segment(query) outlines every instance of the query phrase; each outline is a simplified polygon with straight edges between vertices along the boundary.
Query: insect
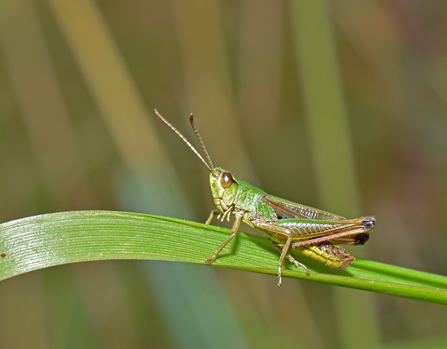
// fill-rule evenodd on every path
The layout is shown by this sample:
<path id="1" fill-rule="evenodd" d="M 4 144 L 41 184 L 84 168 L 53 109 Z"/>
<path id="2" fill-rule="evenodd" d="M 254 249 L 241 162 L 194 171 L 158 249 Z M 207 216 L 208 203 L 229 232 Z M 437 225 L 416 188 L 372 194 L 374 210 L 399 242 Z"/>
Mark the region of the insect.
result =
<path id="1" fill-rule="evenodd" d="M 304 269 L 306 273 L 310 274 L 307 267 L 293 258 L 289 253 L 290 248 L 294 249 L 335 269 L 344 269 L 355 259 L 345 250 L 335 244 L 358 245 L 364 244 L 369 238 L 369 233 L 375 225 L 375 218 L 371 216 L 354 219 L 347 219 L 341 216 L 276 197 L 237 178 L 229 171 L 219 167 L 214 167 L 203 141 L 193 120 L 193 114 L 190 114 L 190 122 L 203 151 L 206 161 L 184 136 L 155 109 L 157 116 L 177 134 L 199 158 L 210 172 L 209 178 L 211 190 L 217 209 L 211 211 L 210 215 L 205 224 L 210 224 L 215 216 L 223 221 L 226 217 L 228 221 L 230 216 L 234 214 L 235 218 L 229 237 L 219 246 L 210 259 L 206 260 L 206 264 L 212 264 L 228 243 L 237 235 L 241 222 L 247 224 L 271 239 L 280 253 L 278 264 L 278 282 L 277 286 L 281 286 L 281 275 L 283 262 L 286 258 L 293 264 Z"/>

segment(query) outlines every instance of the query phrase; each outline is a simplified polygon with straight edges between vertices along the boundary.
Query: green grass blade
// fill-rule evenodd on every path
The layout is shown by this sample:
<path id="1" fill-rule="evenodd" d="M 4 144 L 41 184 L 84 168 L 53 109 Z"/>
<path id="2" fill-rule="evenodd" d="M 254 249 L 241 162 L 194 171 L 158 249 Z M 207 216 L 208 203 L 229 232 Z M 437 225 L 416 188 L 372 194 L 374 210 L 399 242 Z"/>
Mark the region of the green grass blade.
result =
<path id="1" fill-rule="evenodd" d="M 176 219 L 146 214 L 107 211 L 75 211 L 34 216 L 0 224 L 0 280 L 42 268 L 74 262 L 118 259 L 161 260 L 202 264 L 222 242 L 229 233 L 229 229 Z M 310 276 L 287 263 L 283 271 L 283 276 L 321 282 L 442 304 L 447 304 L 447 277 L 365 260 L 356 260 L 344 271 L 333 270 L 302 255 L 298 255 L 299 259 L 305 263 L 311 271 Z M 226 248 L 213 265 L 215 266 L 276 275 L 279 254 L 269 239 L 249 234 L 241 233 Z"/>

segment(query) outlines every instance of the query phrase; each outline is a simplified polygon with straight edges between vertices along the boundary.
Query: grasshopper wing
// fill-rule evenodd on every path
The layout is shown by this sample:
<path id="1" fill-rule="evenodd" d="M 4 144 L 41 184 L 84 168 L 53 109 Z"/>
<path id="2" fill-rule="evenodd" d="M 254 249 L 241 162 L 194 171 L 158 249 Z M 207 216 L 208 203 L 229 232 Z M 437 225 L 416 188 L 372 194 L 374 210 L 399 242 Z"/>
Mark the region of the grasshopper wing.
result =
<path id="1" fill-rule="evenodd" d="M 374 217 L 365 217 L 349 220 L 342 216 L 289 201 L 268 194 L 263 197 L 262 201 L 270 206 L 274 211 L 278 219 L 274 224 L 290 229 L 294 235 L 293 241 L 309 240 L 306 244 L 317 244 L 321 242 L 330 240 L 337 244 L 358 245 L 364 244 L 369 238 L 369 231 L 373 228 L 375 221 Z"/>
<path id="2" fill-rule="evenodd" d="M 293 236 L 292 240 L 295 241 L 305 240 L 309 242 L 305 244 L 316 244 L 320 242 L 345 238 L 351 239 L 356 235 L 364 233 L 371 228 L 364 226 L 363 218 L 348 220 L 331 221 L 291 218 L 286 219 L 282 219 L 275 222 L 274 225 L 286 228 L 291 231 Z"/>
<path id="3" fill-rule="evenodd" d="M 314 208 L 300 204 L 295 203 L 284 199 L 266 194 L 261 200 L 273 209 L 277 215 L 278 219 L 291 218 L 311 219 L 316 220 L 324 220 L 333 221 L 346 220 L 346 218 L 335 214 Z"/>

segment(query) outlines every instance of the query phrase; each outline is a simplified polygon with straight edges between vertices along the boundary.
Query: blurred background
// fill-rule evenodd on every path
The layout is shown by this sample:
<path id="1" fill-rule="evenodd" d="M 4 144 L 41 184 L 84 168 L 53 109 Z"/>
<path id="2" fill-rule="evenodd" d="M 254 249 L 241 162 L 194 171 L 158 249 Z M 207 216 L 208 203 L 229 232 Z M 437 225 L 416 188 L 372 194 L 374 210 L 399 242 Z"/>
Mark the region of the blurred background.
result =
<path id="1" fill-rule="evenodd" d="M 159 0 L 106 1 L 102 0 L 1 0 L 0 5 L 0 222 L 56 211 L 103 209 L 153 213 L 204 222 L 213 206 L 206 170 L 198 158 L 152 113 L 155 107 L 197 146 L 187 116 L 192 112 L 215 165 L 232 170 L 237 176 L 277 196 L 353 218 L 364 215 L 376 215 L 377 224 L 366 246 L 347 248 L 354 256 L 439 274 L 446 274 L 447 178 L 447 2 L 435 1 L 365 1 Z M 447 347 L 447 310 L 443 306 L 285 278 L 279 290 L 274 276 L 169 262 L 113 261 L 60 266 L 23 275 L 0 283 L 0 348 L 441 348 Z"/>

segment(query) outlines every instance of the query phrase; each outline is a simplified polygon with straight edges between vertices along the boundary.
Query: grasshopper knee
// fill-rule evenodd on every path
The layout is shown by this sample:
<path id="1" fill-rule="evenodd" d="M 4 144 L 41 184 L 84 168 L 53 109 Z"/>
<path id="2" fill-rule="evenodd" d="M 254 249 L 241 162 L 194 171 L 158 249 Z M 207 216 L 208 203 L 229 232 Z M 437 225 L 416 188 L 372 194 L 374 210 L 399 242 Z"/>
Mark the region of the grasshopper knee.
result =
<path id="1" fill-rule="evenodd" d="M 362 222 L 363 226 L 367 229 L 370 229 L 374 227 L 376 221 L 374 217 L 365 217 Z"/>

